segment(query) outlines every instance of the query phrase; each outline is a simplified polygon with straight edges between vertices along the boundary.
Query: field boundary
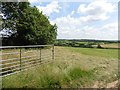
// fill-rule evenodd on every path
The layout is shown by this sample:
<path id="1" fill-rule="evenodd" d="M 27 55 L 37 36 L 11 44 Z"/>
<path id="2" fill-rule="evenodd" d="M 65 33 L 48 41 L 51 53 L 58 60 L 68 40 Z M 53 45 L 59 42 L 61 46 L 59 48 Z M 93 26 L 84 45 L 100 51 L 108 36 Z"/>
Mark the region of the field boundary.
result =
<path id="1" fill-rule="evenodd" d="M 54 60 L 54 45 L 29 45 L 27 46 L 6 46 L 0 47 L 0 52 L 3 52 L 0 55 L 1 58 L 2 56 L 2 61 L 1 59 L 0 62 L 0 76 L 4 77 L 5 76 L 11 75 L 18 72 L 29 69 L 29 68 L 40 65 L 41 64 L 49 62 Z M 17 58 L 13 58 L 12 55 L 17 56 L 18 56 Z M 4 59 L 3 57 L 7 57 L 7 59 Z M 6 52 L 3 51 L 8 51 L 6 50 L 10 51 L 6 53 Z M 13 50 L 17 50 L 17 52 L 15 51 Z M 11 58 L 10 56 L 11 54 Z M 45 54 L 46 53 L 48 54 Z"/>

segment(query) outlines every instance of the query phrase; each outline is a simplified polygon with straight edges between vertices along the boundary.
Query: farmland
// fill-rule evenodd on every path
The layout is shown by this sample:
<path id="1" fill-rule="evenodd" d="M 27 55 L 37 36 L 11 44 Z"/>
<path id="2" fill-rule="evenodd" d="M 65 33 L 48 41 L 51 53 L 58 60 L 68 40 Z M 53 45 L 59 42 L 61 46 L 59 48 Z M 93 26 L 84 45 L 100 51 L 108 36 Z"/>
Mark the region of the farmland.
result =
<path id="1" fill-rule="evenodd" d="M 116 44 L 117 43 L 114 43 L 110 44 L 105 44 L 101 45 L 102 47 L 107 48 L 115 48 L 118 49 L 116 48 L 120 48 L 120 47 L 119 47 L 120 43 Z"/>
<path id="2" fill-rule="evenodd" d="M 73 39 L 69 40 L 63 39 L 59 39 L 61 40 L 56 40 L 55 45 L 58 46 L 69 46 L 76 47 L 89 48 L 97 48 L 110 49 L 115 49 L 119 48 L 120 42 L 120 41 L 111 41 L 97 40 L 86 40 L 88 39 L 82 40 L 75 40 Z"/>
<path id="3" fill-rule="evenodd" d="M 49 63 L 50 64 L 43 64 L 30 69 L 26 71 L 23 71 L 19 73 L 10 76 L 4 77 L 3 78 L 3 88 L 85 88 L 83 87 L 92 88 L 107 87 L 108 84 L 117 80 L 118 80 L 118 49 L 106 49 L 88 48 L 70 47 L 65 47 L 55 46 L 55 59 L 54 61 Z"/>

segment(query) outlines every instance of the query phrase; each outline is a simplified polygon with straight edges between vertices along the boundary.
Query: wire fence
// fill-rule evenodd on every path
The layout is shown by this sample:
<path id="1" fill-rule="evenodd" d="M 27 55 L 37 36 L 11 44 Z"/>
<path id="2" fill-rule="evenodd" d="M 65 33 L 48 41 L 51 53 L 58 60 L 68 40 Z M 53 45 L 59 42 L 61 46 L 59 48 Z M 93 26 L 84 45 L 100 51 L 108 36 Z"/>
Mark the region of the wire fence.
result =
<path id="1" fill-rule="evenodd" d="M 0 47 L 0 52 L 3 52 L 0 55 L 1 58 L 2 56 L 2 60 L 0 60 L 0 76 L 2 76 L 2 77 L 6 76 L 22 71 L 38 65 L 49 62 L 53 60 L 54 60 L 54 45 L 31 45 L 27 46 L 8 46 Z"/>

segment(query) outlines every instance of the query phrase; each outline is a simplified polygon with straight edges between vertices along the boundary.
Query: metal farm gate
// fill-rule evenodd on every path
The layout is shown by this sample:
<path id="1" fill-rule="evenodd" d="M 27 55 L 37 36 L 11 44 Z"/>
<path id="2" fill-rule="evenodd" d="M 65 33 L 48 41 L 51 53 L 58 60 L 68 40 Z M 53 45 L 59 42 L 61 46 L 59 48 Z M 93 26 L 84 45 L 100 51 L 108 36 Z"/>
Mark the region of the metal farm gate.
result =
<path id="1" fill-rule="evenodd" d="M 0 76 L 6 76 L 22 71 L 35 66 L 38 65 L 45 63 L 50 62 L 53 60 L 54 60 L 54 45 L 32 45 L 28 46 L 6 46 L 0 47 L 0 58 L 1 56 L 0 60 L 1 58 L 0 63 Z"/>

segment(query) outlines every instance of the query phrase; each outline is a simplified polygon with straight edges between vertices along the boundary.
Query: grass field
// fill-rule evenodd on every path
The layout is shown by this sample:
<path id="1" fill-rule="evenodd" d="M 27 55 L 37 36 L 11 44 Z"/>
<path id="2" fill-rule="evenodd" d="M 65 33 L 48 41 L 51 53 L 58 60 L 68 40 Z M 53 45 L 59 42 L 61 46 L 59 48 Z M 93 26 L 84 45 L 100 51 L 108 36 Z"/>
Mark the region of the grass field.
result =
<path id="1" fill-rule="evenodd" d="M 71 48 L 67 47 L 68 49 L 74 52 L 76 52 L 86 55 L 95 56 L 109 58 L 118 58 L 118 48 L 117 50 L 113 49 L 103 49 L 89 48 L 73 48 L 69 47 Z"/>
<path id="2" fill-rule="evenodd" d="M 115 81 L 118 79 L 118 50 L 116 49 L 98 49 L 82 48 L 64 47 L 55 47 L 55 58 L 54 62 L 48 63 L 50 64 L 45 64 L 37 66 L 26 71 L 23 71 L 19 73 L 10 76 L 4 77 L 3 78 L 3 88 L 56 88 L 79 88 L 88 87 L 86 88 L 92 87 L 97 83 L 97 87 L 106 87 L 108 83 Z"/>

